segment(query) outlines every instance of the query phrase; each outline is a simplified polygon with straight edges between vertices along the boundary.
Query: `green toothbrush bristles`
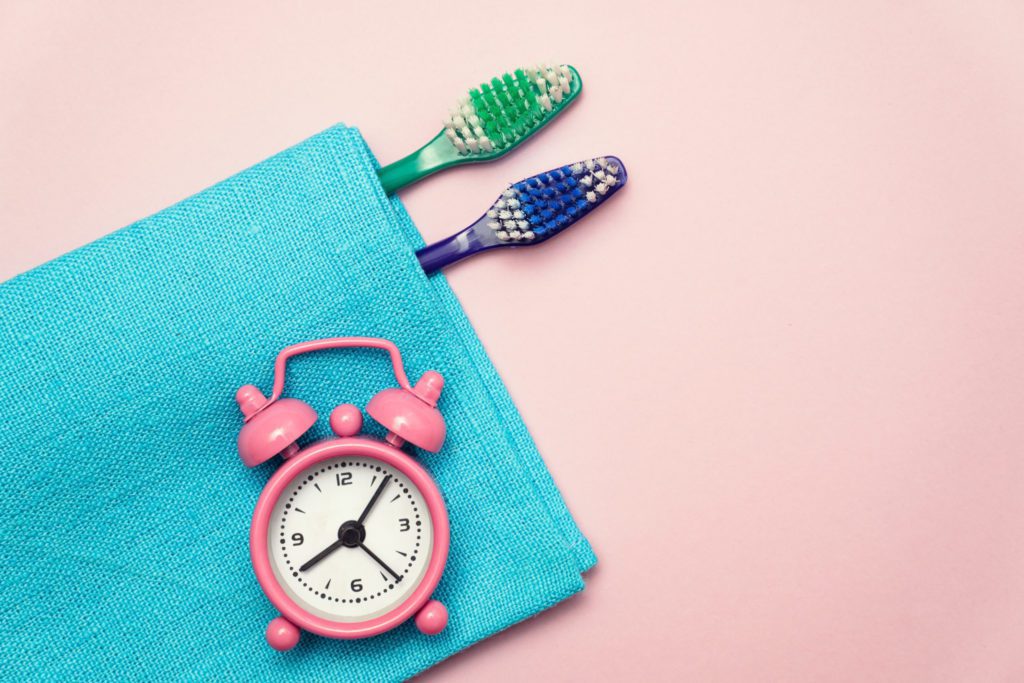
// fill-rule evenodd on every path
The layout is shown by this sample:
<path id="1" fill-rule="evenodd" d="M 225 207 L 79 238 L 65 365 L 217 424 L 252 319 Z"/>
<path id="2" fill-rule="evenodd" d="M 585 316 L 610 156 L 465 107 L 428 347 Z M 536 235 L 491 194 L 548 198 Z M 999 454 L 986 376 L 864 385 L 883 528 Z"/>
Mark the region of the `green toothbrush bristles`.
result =
<path id="1" fill-rule="evenodd" d="M 553 66 L 543 65 L 517 69 L 469 91 L 468 95 L 463 97 L 445 121 L 445 136 L 461 155 L 486 154 L 503 150 L 516 144 L 556 115 L 568 104 L 574 91 L 574 71 L 567 65 Z"/>

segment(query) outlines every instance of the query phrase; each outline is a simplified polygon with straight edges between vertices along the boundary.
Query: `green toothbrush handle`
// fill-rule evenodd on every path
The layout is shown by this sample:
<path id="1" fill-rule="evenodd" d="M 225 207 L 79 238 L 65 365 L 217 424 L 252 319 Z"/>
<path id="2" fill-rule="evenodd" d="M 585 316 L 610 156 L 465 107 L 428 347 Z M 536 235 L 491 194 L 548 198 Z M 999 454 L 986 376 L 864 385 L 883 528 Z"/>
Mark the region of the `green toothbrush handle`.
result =
<path id="1" fill-rule="evenodd" d="M 378 175 L 386 194 L 390 195 L 398 190 L 415 182 L 426 176 L 455 164 L 469 159 L 460 156 L 442 132 L 417 151 L 379 170 Z"/>
<path id="2" fill-rule="evenodd" d="M 569 64 L 557 70 L 545 67 L 549 82 L 557 76 L 562 85 L 554 83 L 542 87 L 526 83 L 526 77 L 522 69 L 515 71 L 515 77 L 505 73 L 503 82 L 495 78 L 490 86 L 481 86 L 481 90 L 491 93 L 484 98 L 477 89 L 470 91 L 470 97 L 474 102 L 470 109 L 480 114 L 480 118 L 491 122 L 482 124 L 491 143 L 479 146 L 473 141 L 469 141 L 468 150 L 461 140 L 457 144 L 469 153 L 460 154 L 455 144 L 446 137 L 444 130 L 421 148 L 408 156 L 380 169 L 378 173 L 385 193 L 389 195 L 431 174 L 454 165 L 492 161 L 509 153 L 547 125 L 570 105 L 581 93 L 582 81 L 577 70 Z M 569 91 L 559 90 L 559 99 L 553 102 L 553 89 L 564 88 L 567 79 Z M 481 136 L 484 132 L 477 129 L 476 134 Z M 472 109 L 480 105 L 484 110 Z M 508 88 L 515 83 L 519 83 L 512 89 Z M 503 93 L 499 98 L 495 92 Z"/>

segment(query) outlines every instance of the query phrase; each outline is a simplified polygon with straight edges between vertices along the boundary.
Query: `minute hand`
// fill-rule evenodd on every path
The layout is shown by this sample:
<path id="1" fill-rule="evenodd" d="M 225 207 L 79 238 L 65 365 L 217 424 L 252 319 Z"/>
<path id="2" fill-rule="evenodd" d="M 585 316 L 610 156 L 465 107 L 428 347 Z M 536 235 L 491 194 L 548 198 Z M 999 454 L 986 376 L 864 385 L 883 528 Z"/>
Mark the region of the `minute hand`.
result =
<path id="1" fill-rule="evenodd" d="M 376 502 L 391 479 L 391 475 L 389 474 L 384 478 L 379 486 L 362 512 L 357 521 L 360 524 L 362 524 Z"/>

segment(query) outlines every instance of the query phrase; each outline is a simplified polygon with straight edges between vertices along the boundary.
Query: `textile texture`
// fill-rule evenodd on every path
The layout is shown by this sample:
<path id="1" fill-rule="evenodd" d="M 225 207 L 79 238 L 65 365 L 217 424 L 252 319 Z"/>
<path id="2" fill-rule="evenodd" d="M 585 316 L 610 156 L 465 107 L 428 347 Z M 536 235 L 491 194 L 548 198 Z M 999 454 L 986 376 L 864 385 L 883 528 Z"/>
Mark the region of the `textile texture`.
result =
<path id="1" fill-rule="evenodd" d="M 576 527 L 493 366 L 443 276 L 425 277 L 413 256 L 422 240 L 398 200 L 385 198 L 375 177 L 376 163 L 357 130 L 339 125 L 168 209 L 0 285 L 0 447 L 7 471 L 0 482 L 2 677 L 9 680 L 397 680 L 411 676 L 454 653 L 579 591 L 582 573 L 596 562 L 589 545 Z M 422 636 L 410 622 L 382 636 L 362 641 L 337 641 L 306 634 L 292 652 L 275 653 L 263 641 L 264 628 L 277 613 L 258 587 L 248 556 L 248 530 L 254 503 L 280 459 L 249 471 L 236 456 L 235 440 L 242 421 L 232 396 L 239 385 L 253 382 L 269 394 L 274 356 L 287 344 L 314 338 L 352 335 L 381 336 L 398 343 L 411 378 L 434 368 L 447 378 L 440 405 L 450 429 L 441 453 L 416 455 L 437 480 L 449 509 L 453 541 L 447 568 L 435 595 L 450 608 L 450 625 L 440 636 Z M 310 401 L 322 417 L 305 441 L 330 435 L 326 417 L 339 402 L 361 404 L 394 381 L 386 353 L 370 350 L 338 350 L 300 357 L 290 362 L 286 394 Z"/>

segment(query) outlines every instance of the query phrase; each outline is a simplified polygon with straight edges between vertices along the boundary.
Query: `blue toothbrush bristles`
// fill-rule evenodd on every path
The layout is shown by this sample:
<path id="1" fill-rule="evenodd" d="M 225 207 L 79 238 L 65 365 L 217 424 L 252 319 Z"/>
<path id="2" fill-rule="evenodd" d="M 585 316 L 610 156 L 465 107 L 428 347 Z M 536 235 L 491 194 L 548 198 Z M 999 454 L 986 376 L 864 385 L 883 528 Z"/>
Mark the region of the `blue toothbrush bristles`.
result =
<path id="1" fill-rule="evenodd" d="M 561 167 L 523 180 L 510 186 L 487 212 L 488 225 L 502 242 L 519 243 L 535 242 L 553 236 L 581 219 L 621 187 L 626 182 L 626 171 L 617 157 L 600 157 Z"/>

